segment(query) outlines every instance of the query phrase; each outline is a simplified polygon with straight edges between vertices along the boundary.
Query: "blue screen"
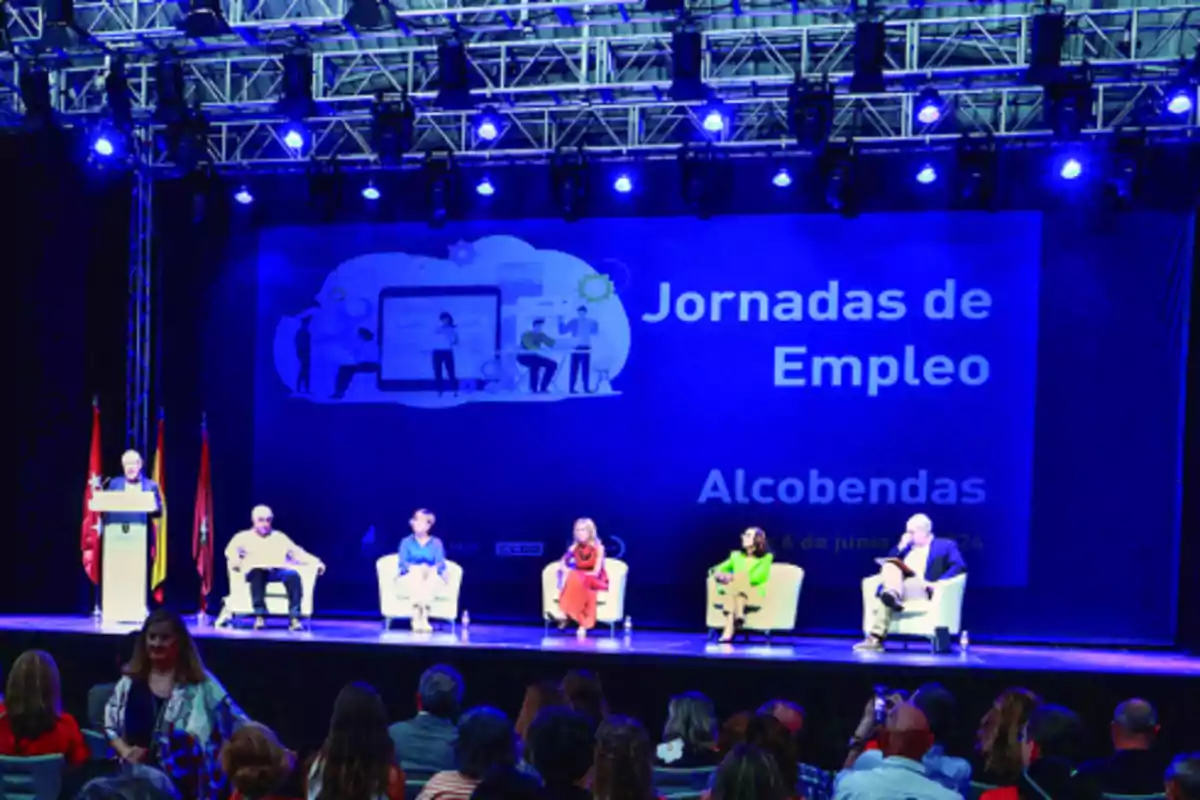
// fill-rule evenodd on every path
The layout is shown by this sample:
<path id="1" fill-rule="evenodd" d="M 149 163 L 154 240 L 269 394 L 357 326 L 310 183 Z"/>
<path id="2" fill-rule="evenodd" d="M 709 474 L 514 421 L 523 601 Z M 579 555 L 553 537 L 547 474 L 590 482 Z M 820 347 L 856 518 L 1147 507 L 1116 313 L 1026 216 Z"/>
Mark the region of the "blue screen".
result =
<path id="1" fill-rule="evenodd" d="M 1158 383 L 1143 382 L 1139 398 L 1086 371 L 1090 344 L 1057 321 L 1088 298 L 1052 278 L 1062 268 L 1039 213 L 880 214 L 856 218 L 797 216 L 464 223 L 439 231 L 411 224 L 275 229 L 264 232 L 258 246 L 254 492 L 275 509 L 278 524 L 332 565 L 321 589 L 325 608 L 370 612 L 375 601 L 373 559 L 396 546 L 415 507 L 433 508 L 451 556 L 465 566 L 464 598 L 478 618 L 538 619 L 540 568 L 564 549 L 576 517 L 593 517 L 611 555 L 630 563 L 629 610 L 650 624 L 701 627 L 705 569 L 736 547 L 742 527 L 763 526 L 779 559 L 805 568 L 800 627 L 851 630 L 859 617 L 858 582 L 898 539 L 912 513 L 928 513 L 938 535 L 957 539 L 968 562 L 971 598 L 1050 597 L 1036 575 L 1040 553 L 1080 511 L 1046 491 L 1062 478 L 1034 469 L 1064 420 L 1049 420 L 1038 410 L 1067 363 L 1096 406 L 1120 394 L 1121 413 L 1180 414 L 1182 326 L 1155 334 L 1171 355 L 1153 364 Z M 1178 474 L 1178 448 L 1165 445 L 1131 453 L 1130 472 L 1166 479 Z M 1168 493 L 1147 520 L 1168 558 L 1177 533 L 1177 498 Z M 996 608 L 976 613 L 1000 634 L 1039 638 L 1037 621 L 1003 622 Z M 1097 306 L 1115 325 L 1139 323 Z"/>

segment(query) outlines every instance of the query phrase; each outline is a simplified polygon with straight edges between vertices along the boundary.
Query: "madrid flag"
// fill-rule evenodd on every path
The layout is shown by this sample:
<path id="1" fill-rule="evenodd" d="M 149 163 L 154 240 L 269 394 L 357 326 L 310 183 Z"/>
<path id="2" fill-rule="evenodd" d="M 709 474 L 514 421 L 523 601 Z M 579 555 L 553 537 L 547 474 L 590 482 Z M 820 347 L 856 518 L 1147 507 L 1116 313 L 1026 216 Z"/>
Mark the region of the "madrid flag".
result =
<path id="1" fill-rule="evenodd" d="M 88 473 L 84 496 L 80 543 L 83 568 L 92 583 L 98 586 L 100 579 L 101 514 L 91 510 L 91 502 L 94 492 L 101 488 L 101 473 L 102 469 L 100 413 L 97 399 L 93 400 L 92 429 Z"/>
<path id="2" fill-rule="evenodd" d="M 200 612 L 206 611 L 207 597 L 212 590 L 213 580 L 213 503 L 211 481 L 209 442 L 206 423 L 202 423 L 202 432 L 201 453 L 193 521 L 193 556 L 201 583 Z"/>

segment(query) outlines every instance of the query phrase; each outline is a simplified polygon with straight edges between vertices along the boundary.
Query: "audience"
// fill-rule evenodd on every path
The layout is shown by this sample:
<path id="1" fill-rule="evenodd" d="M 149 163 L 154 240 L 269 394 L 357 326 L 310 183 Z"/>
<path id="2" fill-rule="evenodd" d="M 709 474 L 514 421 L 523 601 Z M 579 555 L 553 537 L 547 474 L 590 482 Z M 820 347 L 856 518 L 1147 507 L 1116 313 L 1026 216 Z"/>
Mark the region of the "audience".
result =
<path id="1" fill-rule="evenodd" d="M 167 776 L 158 770 L 143 768 L 135 768 L 119 775 L 94 779 L 88 782 L 75 797 L 75 800 L 178 800 L 178 794 L 174 786 Z"/>
<path id="2" fill-rule="evenodd" d="M 796 791 L 807 800 L 828 800 L 833 794 L 833 775 L 829 772 L 812 765 L 802 760 L 805 713 L 801 707 L 789 701 L 777 699 L 764 704 L 757 713 L 772 716 L 785 727 L 792 739 L 794 759 L 797 763 L 797 776 Z"/>
<path id="3" fill-rule="evenodd" d="M 527 759 L 543 780 L 547 800 L 586 800 L 592 796 L 587 783 L 594 763 L 596 735 L 596 722 L 586 715 L 563 707 L 548 707 L 536 716 L 527 733 Z"/>
<path id="4" fill-rule="evenodd" d="M 839 800 L 957 800 L 963 796 L 946 787 L 934 777 L 928 776 L 922 761 L 934 745 L 935 739 L 930 723 L 923 710 L 910 701 L 896 704 L 888 714 L 879 738 L 883 758 L 873 768 L 865 769 L 852 768 L 844 771 L 838 776 L 835 786 L 835 797 Z"/>
<path id="5" fill-rule="evenodd" d="M 269 727 L 252 722 L 244 725 L 233 733 L 223 747 L 221 753 L 221 765 L 233 788 L 232 800 L 274 800 L 279 797 L 280 788 L 291 774 L 295 766 L 295 755 L 281 745 L 275 733 Z"/>
<path id="6" fill-rule="evenodd" d="M 0 755 L 11 756 L 63 755 L 68 766 L 79 767 L 88 762 L 91 754 L 75 717 L 61 711 L 61 686 L 58 666 L 47 652 L 32 650 L 21 653 L 12 666 L 6 686 L 4 707 L 0 711 Z"/>
<path id="7" fill-rule="evenodd" d="M 754 712 L 744 711 L 729 717 L 721 727 L 718 736 L 717 749 L 722 756 L 730 753 L 737 745 L 745 742 L 746 730 L 754 716 Z"/>
<path id="8" fill-rule="evenodd" d="M 793 789 L 785 783 L 771 754 L 753 745 L 738 744 L 722 762 L 716 774 L 710 796 L 712 800 L 789 800 L 793 794 Z"/>
<path id="9" fill-rule="evenodd" d="M 1100 791 L 1110 794 L 1139 795 L 1160 793 L 1165 771 L 1172 759 L 1158 750 L 1155 745 L 1160 729 L 1155 708 L 1146 700 L 1130 699 L 1117 706 L 1110 727 L 1111 737 L 1114 751 L 1110 756 L 1084 763 L 1079 769 L 1079 774 L 1093 780 Z"/>
<path id="10" fill-rule="evenodd" d="M 667 718 L 663 731 L 662 742 L 655 751 L 658 765 L 674 768 L 694 768 L 715 766 L 721 760 L 717 748 L 717 721 L 715 709 L 711 700 L 699 693 L 689 692 L 672 698 L 669 702 Z"/>
<path id="11" fill-rule="evenodd" d="M 459 724 L 456 746 L 456 769 L 439 772 L 430 778 L 418 796 L 418 800 L 467 800 L 485 776 L 495 769 L 515 767 L 516 761 L 515 733 L 508 717 L 500 711 L 492 708 L 482 707 L 471 710 L 463 716 Z"/>
<path id="12" fill-rule="evenodd" d="M 342 689 L 335 701 L 327 737 L 314 758 L 308 772 L 306 796 L 310 800 L 405 800 L 405 777 L 401 768 L 396 765 L 394 744 L 388 734 L 386 710 L 380 697 L 371 686 L 361 683 L 352 683 Z"/>
<path id="13" fill-rule="evenodd" d="M 1032 714 L 1021 735 L 1023 771 L 1014 785 L 990 790 L 982 795 L 983 800 L 1087 800 L 1100 797 L 1091 782 L 1075 777 L 1075 765 L 1083 732 L 1082 722 L 1071 710 L 1053 705 L 1042 705 Z"/>
<path id="14" fill-rule="evenodd" d="M 431 775 L 438 772 L 451 771 L 455 768 L 455 749 L 458 733 L 457 722 L 463 700 L 463 681 L 458 672 L 449 666 L 435 665 L 424 672 L 419 681 L 416 700 L 418 712 L 414 718 L 393 724 L 388 731 L 403 769 L 410 775 Z"/>
<path id="15" fill-rule="evenodd" d="M 653 749 L 648 734 L 638 721 L 625 716 L 612 716 L 601 723 L 596 735 L 592 792 L 594 800 L 653 800 L 656 796 L 653 780 Z"/>
<path id="16" fill-rule="evenodd" d="M 248 719 L 218 681 L 205 670 L 195 643 L 183 620 L 175 613 L 161 608 L 150 614 L 136 639 L 132 655 L 105 708 L 105 730 L 111 745 L 122 762 L 162 767 L 183 796 L 216 797 L 222 792 L 224 779 L 218 765 L 220 749 L 236 727 Z"/>
<path id="17" fill-rule="evenodd" d="M 1168 800 L 1200 800 L 1200 753 L 1195 753 L 1188 755 L 1181 755 L 1172 762 L 1165 775 L 1165 793 Z"/>
<path id="18" fill-rule="evenodd" d="M 1011 688 L 1002 692 L 982 719 L 977 734 L 977 751 L 981 765 L 974 779 L 983 784 L 994 786 L 1015 785 L 1024 767 L 1021 748 L 1020 736 L 1031 715 L 1041 702 L 1037 695 L 1025 689 Z"/>
<path id="19" fill-rule="evenodd" d="M 545 796 L 542 786 L 537 779 L 521 772 L 513 766 L 497 768 L 486 775 L 470 795 L 471 800 L 542 800 Z"/>
<path id="20" fill-rule="evenodd" d="M 579 711 L 599 721 L 605 719 L 608 715 L 608 708 L 598 675 L 586 670 L 573 670 L 567 674 L 562 683 L 562 692 L 568 706 L 574 710 Z"/>
<path id="21" fill-rule="evenodd" d="M 808 793 L 800 784 L 799 769 L 795 739 L 785 725 L 772 715 L 759 713 L 753 716 L 746 727 L 745 743 L 754 746 L 770 755 L 773 759 L 781 778 L 789 789 L 789 797 L 808 797 Z"/>
<path id="22" fill-rule="evenodd" d="M 528 731 L 534 720 L 544 709 L 567 705 L 562 689 L 559 685 L 551 681 L 543 681 L 529 685 L 526 689 L 522 705 L 514 726 L 517 735 L 523 745 L 527 745 Z"/>

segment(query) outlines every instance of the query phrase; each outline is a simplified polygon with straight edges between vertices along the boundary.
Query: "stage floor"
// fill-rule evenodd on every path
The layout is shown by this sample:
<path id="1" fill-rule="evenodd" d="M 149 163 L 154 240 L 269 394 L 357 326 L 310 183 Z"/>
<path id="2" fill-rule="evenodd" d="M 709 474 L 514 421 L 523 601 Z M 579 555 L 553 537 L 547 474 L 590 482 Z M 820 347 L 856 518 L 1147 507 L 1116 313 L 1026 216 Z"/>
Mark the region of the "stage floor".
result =
<path id="1" fill-rule="evenodd" d="M 196 637 L 232 643 L 241 640 L 297 647 L 309 644 L 394 649 L 420 648 L 429 651 L 464 651 L 473 655 L 534 653 L 588 656 L 588 660 L 614 657 L 622 660 L 741 661 L 877 667 L 932 668 L 939 670 L 967 670 L 1109 674 L 1167 677 L 1200 677 L 1200 657 L 1157 651 L 997 645 L 974 645 L 968 651 L 942 655 L 931 655 L 919 641 L 908 647 L 892 642 L 884 654 L 853 652 L 851 639 L 783 637 L 769 643 L 760 640 L 748 644 L 722 645 L 708 641 L 703 634 L 636 630 L 627 640 L 620 632 L 611 638 L 606 630 L 596 630 L 583 642 L 571 634 L 554 633 L 548 637 L 540 627 L 474 625 L 467 631 L 421 634 L 399 629 L 384 632 L 380 622 L 316 620 L 309 631 L 294 634 L 278 626 L 259 631 L 192 625 Z M 0 634 L 10 632 L 120 637 L 137 628 L 130 625 L 98 625 L 89 617 L 0 616 Z"/>

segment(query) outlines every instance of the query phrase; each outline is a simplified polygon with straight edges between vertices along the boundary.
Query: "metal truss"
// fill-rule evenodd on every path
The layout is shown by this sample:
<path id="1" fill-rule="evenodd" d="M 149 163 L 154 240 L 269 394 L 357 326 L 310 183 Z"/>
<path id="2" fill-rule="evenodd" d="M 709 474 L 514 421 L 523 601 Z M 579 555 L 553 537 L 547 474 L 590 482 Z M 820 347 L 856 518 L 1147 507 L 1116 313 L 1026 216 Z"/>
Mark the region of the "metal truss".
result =
<path id="1" fill-rule="evenodd" d="M 152 356 L 156 351 L 154 341 L 152 289 L 153 273 L 152 229 L 153 178 L 149 170 L 140 168 L 135 171 L 130 223 L 130 251 L 128 269 L 128 295 L 126 353 L 126 402 L 125 417 L 127 446 L 147 455 L 146 448 L 150 441 Z"/>
<path id="2" fill-rule="evenodd" d="M 321 107 L 316 156 L 370 158 L 367 109 L 374 94 L 407 92 L 419 106 L 414 149 L 481 155 L 530 154 L 577 146 L 623 152 L 675 146 L 694 128 L 696 109 L 666 100 L 672 54 L 667 20 L 612 2 L 493 2 L 466 4 L 445 0 L 416 0 L 399 11 L 400 31 L 351 37 L 340 22 L 345 0 L 266 0 L 255 5 L 235 0 L 226 12 L 240 39 L 201 47 L 178 38 L 173 26 L 180 15 L 175 3 L 77 3 L 75 12 L 106 51 L 124 53 L 137 115 L 146 120 L 155 102 L 153 50 L 171 44 L 186 56 L 188 95 L 202 104 L 213 125 L 212 157 L 219 163 L 291 160 L 312 155 L 288 152 L 272 124 L 283 71 L 280 44 L 304 35 L 314 50 L 314 94 Z M 979 7 L 930 1 L 921 11 L 891 9 L 886 24 L 889 93 L 877 96 L 837 95 L 835 136 L 865 140 L 921 140 L 970 132 L 1009 137 L 1041 132 L 1041 90 L 1023 84 L 1031 34 L 1030 16 L 978 13 Z M 853 64 L 853 20 L 832 5 L 797 5 L 787 0 L 764 0 L 694 12 L 704 32 L 703 79 L 736 112 L 734 129 L 718 144 L 734 147 L 785 143 L 785 91 L 797 75 L 847 83 Z M 1094 77 L 1095 129 L 1156 123 L 1155 103 L 1200 40 L 1200 15 L 1188 4 L 1068 11 L 1064 65 L 1088 65 Z M 438 37 L 456 29 L 469 34 L 467 48 L 476 76 L 478 102 L 493 106 L 505 119 L 505 133 L 495 142 L 474 141 L 468 115 L 434 109 Z M 102 114 L 108 54 L 76 56 L 54 72 L 55 105 L 67 120 Z M 916 90 L 930 84 L 953 100 L 948 118 L 932 130 L 914 125 L 911 112 Z M 40 31 L 37 9 L 17 8 L 10 29 L 19 50 Z M 0 86 L 16 87 L 21 64 L 0 59 Z M 0 87 L 0 107 L 15 115 L 20 104 Z"/>

